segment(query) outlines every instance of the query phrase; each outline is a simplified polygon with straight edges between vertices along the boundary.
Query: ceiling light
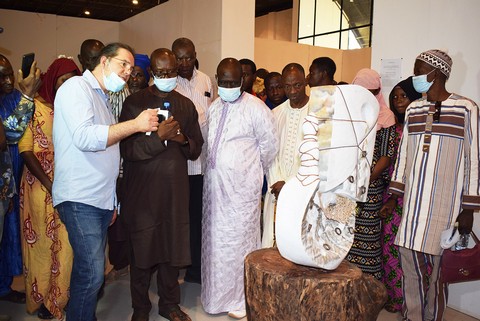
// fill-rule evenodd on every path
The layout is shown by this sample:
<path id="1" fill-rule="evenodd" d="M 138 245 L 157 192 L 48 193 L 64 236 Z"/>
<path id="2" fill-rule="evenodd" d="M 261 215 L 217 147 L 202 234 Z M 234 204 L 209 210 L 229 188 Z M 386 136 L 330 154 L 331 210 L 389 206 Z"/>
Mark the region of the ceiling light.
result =
<path id="1" fill-rule="evenodd" d="M 90 15 L 90 11 L 86 10 L 84 12 L 85 15 Z"/>
<path id="2" fill-rule="evenodd" d="M 138 4 L 138 0 L 132 0 L 132 2 L 135 6 L 136 5 Z"/>

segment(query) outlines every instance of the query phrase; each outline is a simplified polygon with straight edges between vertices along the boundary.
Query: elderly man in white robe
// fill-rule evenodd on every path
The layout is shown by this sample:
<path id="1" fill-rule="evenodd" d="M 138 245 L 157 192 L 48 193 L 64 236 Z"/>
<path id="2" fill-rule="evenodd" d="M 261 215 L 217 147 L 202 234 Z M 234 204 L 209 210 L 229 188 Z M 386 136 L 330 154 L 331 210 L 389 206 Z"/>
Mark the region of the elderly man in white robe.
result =
<path id="1" fill-rule="evenodd" d="M 242 318 L 246 316 L 244 286 L 244 260 L 247 255 L 261 246 L 260 235 L 260 209 L 261 191 L 264 173 L 270 166 L 278 150 L 278 146 L 273 116 L 268 108 L 261 100 L 241 90 L 243 77 L 240 63 L 235 58 L 224 58 L 217 67 L 218 97 L 208 109 L 208 126 L 206 163 L 203 209 L 202 236 L 202 282 L 201 299 L 205 312 L 213 314 L 227 312 L 233 318 Z"/>

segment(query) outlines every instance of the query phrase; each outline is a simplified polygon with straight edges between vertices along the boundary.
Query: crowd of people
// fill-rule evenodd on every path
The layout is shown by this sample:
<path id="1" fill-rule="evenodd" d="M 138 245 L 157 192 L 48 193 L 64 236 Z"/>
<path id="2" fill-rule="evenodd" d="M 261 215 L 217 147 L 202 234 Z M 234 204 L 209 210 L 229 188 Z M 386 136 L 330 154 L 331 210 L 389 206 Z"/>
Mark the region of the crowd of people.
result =
<path id="1" fill-rule="evenodd" d="M 291 61 L 280 71 L 267 71 L 248 59 L 224 58 L 218 65 L 214 81 L 199 69 L 194 42 L 184 37 L 174 40 L 171 49 L 158 48 L 149 55 L 135 53 L 130 46 L 120 43 L 104 44 L 96 38 L 83 41 L 78 57 L 82 73 L 71 58 L 56 58 L 43 74 L 34 62 L 27 78 L 19 71 L 16 84 L 11 64 L 5 56 L 0 57 L 0 299 L 26 305 L 26 311 L 43 319 L 96 320 L 95 310 L 104 286 L 129 273 L 133 313 L 131 321 L 147 321 L 152 307 L 148 293 L 152 274 L 156 272 L 159 314 L 170 321 L 190 321 L 190 317 L 180 307 L 179 270 L 185 268 L 184 282 L 201 283 L 201 304 L 208 314 L 226 313 L 237 320 L 246 317 L 243 259 L 255 249 L 275 246 L 275 205 L 285 183 L 297 173 L 300 163 L 298 146 L 303 139 L 302 124 L 311 107 L 306 87 L 335 86 L 336 63 L 329 57 L 314 58 L 307 74 L 301 65 Z M 374 70 L 361 69 L 352 82 L 369 90 L 377 99 L 380 107 L 367 201 L 357 205 L 354 243 L 346 259 L 385 284 L 389 297 L 384 309 L 401 313 L 406 321 L 443 320 L 449 286 L 441 281 L 440 233 L 458 221 L 460 232 L 469 233 L 473 226 L 473 211 L 480 208 L 478 173 L 478 107 L 473 101 L 445 90 L 453 60 L 442 50 L 429 50 L 417 56 L 412 76 L 398 83 L 392 90 L 387 104 L 382 94 L 381 76 Z M 11 289 L 14 275 L 24 274 L 26 294 Z M 105 249 L 107 244 L 112 271 L 105 271 Z M 0 315 L 0 320 L 9 320 L 8 315 Z"/>

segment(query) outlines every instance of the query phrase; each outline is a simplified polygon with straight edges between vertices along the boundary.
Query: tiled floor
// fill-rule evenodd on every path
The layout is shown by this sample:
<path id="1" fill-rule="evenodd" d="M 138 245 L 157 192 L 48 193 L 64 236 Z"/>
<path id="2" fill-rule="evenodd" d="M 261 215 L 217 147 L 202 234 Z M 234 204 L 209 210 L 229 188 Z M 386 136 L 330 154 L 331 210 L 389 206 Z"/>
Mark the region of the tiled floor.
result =
<path id="1" fill-rule="evenodd" d="M 129 288 L 129 277 L 125 276 L 112 284 L 108 285 L 105 289 L 105 296 L 99 301 L 97 311 L 97 317 L 99 321 L 129 321 L 132 313 Z M 184 310 L 189 314 L 193 321 L 235 321 L 225 314 L 217 315 L 209 315 L 204 312 L 201 306 L 200 299 L 200 285 L 196 284 L 186 283 L 182 281 L 181 288 L 182 292 L 181 305 Z M 0 314 L 8 314 L 12 317 L 12 321 L 38 321 L 37 315 L 28 315 L 25 311 L 25 306 L 0 301 Z M 449 308 L 445 318 L 446 321 L 474 321 L 479 319 L 470 317 Z M 401 321 L 400 314 L 392 314 L 384 310 L 382 310 L 377 321 Z M 152 287 L 150 290 L 150 296 L 154 306 L 158 298 L 155 287 L 155 282 L 152 282 Z M 162 321 L 167 320 L 157 315 L 153 307 L 150 317 L 150 321 Z M 16 278 L 14 284 L 14 288 L 18 290 L 23 290 L 23 278 Z M 327 321 L 335 321 L 333 320 L 324 320 Z M 320 320 L 310 320 L 314 321 Z"/>

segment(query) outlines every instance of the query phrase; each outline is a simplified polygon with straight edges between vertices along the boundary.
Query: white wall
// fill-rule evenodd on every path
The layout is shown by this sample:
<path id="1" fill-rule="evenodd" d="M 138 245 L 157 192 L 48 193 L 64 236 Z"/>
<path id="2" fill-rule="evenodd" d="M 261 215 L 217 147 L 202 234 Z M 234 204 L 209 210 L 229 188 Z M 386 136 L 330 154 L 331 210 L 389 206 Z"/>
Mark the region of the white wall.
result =
<path id="1" fill-rule="evenodd" d="M 375 1 L 372 42 L 372 68 L 380 71 L 381 59 L 388 58 L 403 58 L 402 69 L 403 78 L 412 74 L 415 58 L 420 52 L 430 49 L 447 49 L 453 60 L 453 65 L 451 75 L 447 85 L 448 90 L 468 97 L 480 104 L 480 67 L 479 60 L 480 44 L 477 33 L 480 28 L 480 20 L 478 16 L 480 9 L 480 0 L 421 0 L 383 0 Z M 480 319 L 480 281 L 450 285 L 449 306 Z M 480 214 L 475 213 L 475 233 L 480 236 Z"/>
<path id="2" fill-rule="evenodd" d="M 77 64 L 80 69 L 80 65 L 76 57 L 79 53 L 81 44 L 85 39 L 92 38 L 98 39 L 105 43 L 114 41 L 118 41 L 119 35 L 118 23 L 114 22 L 81 18 L 65 17 L 48 14 L 31 13 L 19 11 L 0 9 L 0 21 L 4 31 L 0 36 L 0 53 L 6 56 L 11 63 L 14 70 L 18 70 L 21 65 L 21 58 L 24 53 L 35 52 L 38 65 L 44 72 L 57 56 L 61 54 L 74 57 Z"/>
<path id="3" fill-rule="evenodd" d="M 158 48 L 170 48 L 174 40 L 180 37 L 186 37 L 192 40 L 196 46 L 197 55 L 200 65 L 200 69 L 212 76 L 220 57 L 221 25 L 221 8 L 219 0 L 171 0 L 133 17 L 120 22 L 120 41 L 127 43 L 134 47 L 137 52 L 150 55 L 152 51 Z"/>

